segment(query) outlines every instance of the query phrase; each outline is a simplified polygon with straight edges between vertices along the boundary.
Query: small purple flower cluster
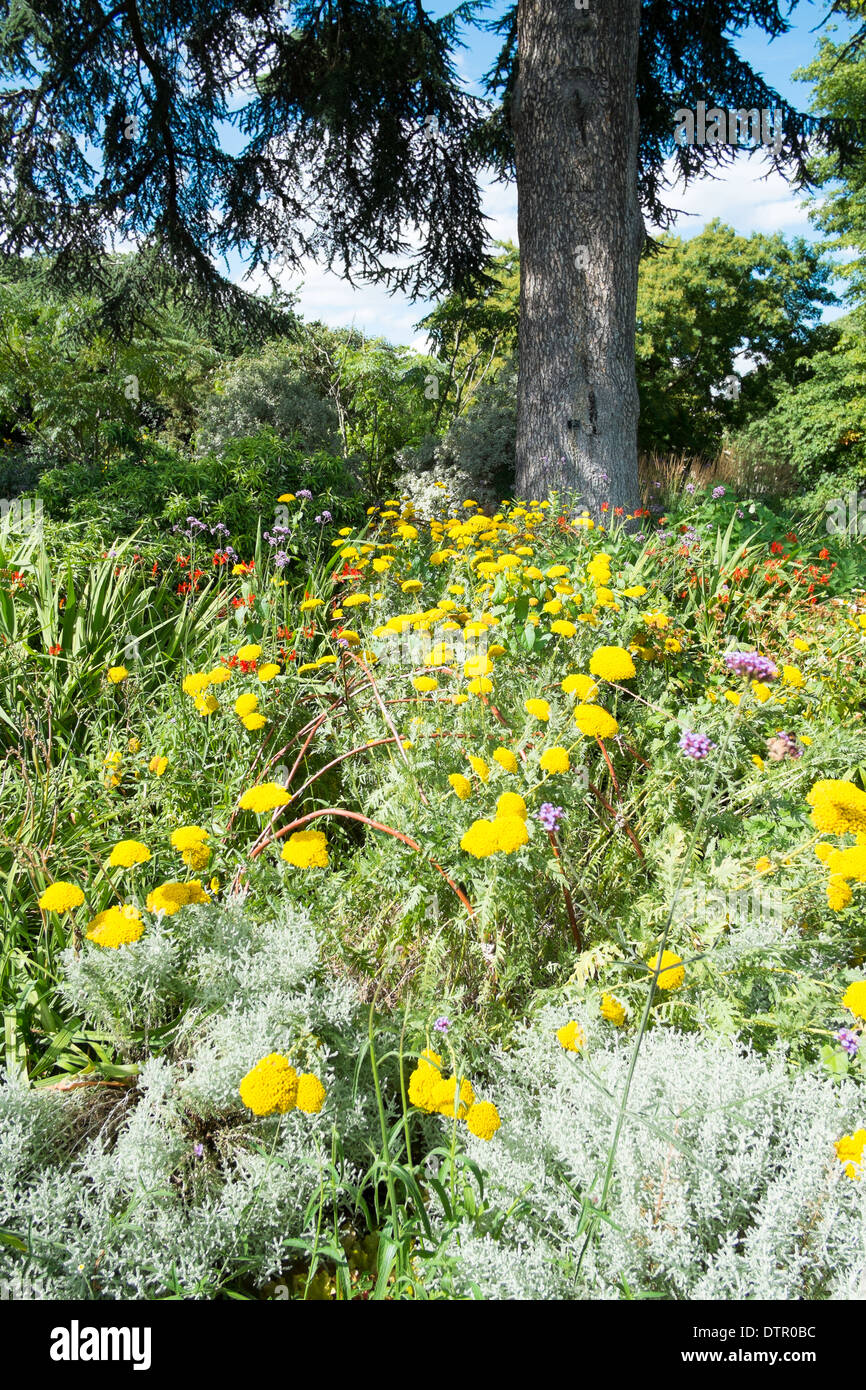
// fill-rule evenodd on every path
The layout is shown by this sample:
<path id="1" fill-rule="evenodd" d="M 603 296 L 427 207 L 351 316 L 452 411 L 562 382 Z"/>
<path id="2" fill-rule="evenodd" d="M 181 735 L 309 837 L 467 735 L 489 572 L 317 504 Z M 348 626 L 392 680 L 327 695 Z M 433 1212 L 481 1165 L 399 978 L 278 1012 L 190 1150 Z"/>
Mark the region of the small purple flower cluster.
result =
<path id="1" fill-rule="evenodd" d="M 450 1020 L 444 1016 L 440 1016 L 435 1022 L 433 1026 L 435 1031 L 443 1034 L 447 1033 L 450 1027 Z"/>
<path id="2" fill-rule="evenodd" d="M 224 523 L 217 523 L 210 527 L 204 522 L 192 516 L 187 516 L 186 521 L 186 528 L 182 533 L 186 539 L 191 541 L 195 539 L 201 534 L 206 531 L 213 537 L 225 536 L 226 538 L 231 534 L 229 529 Z M 182 530 L 179 523 L 172 527 L 173 534 Z M 231 549 L 224 547 L 227 552 Z M 231 551 L 232 556 L 236 553 Z"/>
<path id="3" fill-rule="evenodd" d="M 735 651 L 724 653 L 724 661 L 729 671 L 750 679 L 765 681 L 778 676 L 778 668 L 771 659 L 757 652 Z"/>
<path id="4" fill-rule="evenodd" d="M 315 517 L 316 523 L 323 525 L 332 521 L 332 513 L 327 509 Z"/>
<path id="5" fill-rule="evenodd" d="M 696 489 L 696 485 L 692 482 L 690 482 L 685 485 L 685 491 L 690 494 L 694 494 Z"/>
<path id="6" fill-rule="evenodd" d="M 295 495 L 297 499 L 311 500 L 313 495 L 312 492 L 306 489 L 299 489 Z"/>
<path id="7" fill-rule="evenodd" d="M 713 489 L 711 496 L 715 501 L 725 496 L 726 490 L 724 486 L 718 486 Z"/>
<path id="8" fill-rule="evenodd" d="M 681 540 L 682 544 L 689 546 L 696 544 L 700 542 L 700 533 L 693 527 L 689 527 L 686 531 L 682 533 Z"/>
<path id="9" fill-rule="evenodd" d="M 704 760 L 716 745 L 705 734 L 685 731 L 680 738 L 679 747 L 684 755 L 695 760 Z"/>
<path id="10" fill-rule="evenodd" d="M 850 1057 L 857 1055 L 859 1047 L 859 1035 L 851 1029 L 843 1028 L 836 1033 L 837 1040 Z"/>
<path id="11" fill-rule="evenodd" d="M 557 831 L 559 820 L 565 816 L 565 809 L 546 802 L 544 802 L 537 813 L 537 818 L 545 830 L 549 832 Z"/>

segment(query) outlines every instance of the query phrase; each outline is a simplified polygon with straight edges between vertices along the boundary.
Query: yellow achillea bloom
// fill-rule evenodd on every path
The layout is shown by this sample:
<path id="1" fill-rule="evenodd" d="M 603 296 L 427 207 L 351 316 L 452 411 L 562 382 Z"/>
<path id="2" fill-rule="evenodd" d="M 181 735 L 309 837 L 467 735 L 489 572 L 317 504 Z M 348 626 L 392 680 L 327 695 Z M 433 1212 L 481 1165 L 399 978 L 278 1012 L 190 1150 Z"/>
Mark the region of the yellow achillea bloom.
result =
<path id="1" fill-rule="evenodd" d="M 866 1022 L 866 979 L 857 981 L 849 985 L 842 999 L 842 1004 L 864 1022 Z"/>
<path id="2" fill-rule="evenodd" d="M 825 863 L 833 853 L 835 848 L 830 842 L 822 841 L 815 845 L 814 853 L 821 863 Z"/>
<path id="3" fill-rule="evenodd" d="M 268 722 L 265 716 L 260 713 L 252 713 L 242 717 L 241 722 L 248 731 L 256 731 L 264 727 Z"/>
<path id="4" fill-rule="evenodd" d="M 410 579 L 402 582 L 400 586 L 403 593 L 414 593 L 420 591 L 423 586 L 421 580 L 417 579 Z"/>
<path id="5" fill-rule="evenodd" d="M 590 703 L 595 700 L 599 692 L 599 688 L 595 680 L 586 675 L 575 673 L 569 675 L 562 681 L 561 686 L 562 691 L 567 694 L 576 694 L 580 701 Z"/>
<path id="6" fill-rule="evenodd" d="M 459 799 L 464 800 L 470 797 L 472 789 L 471 781 L 463 775 L 458 773 L 449 774 L 448 780 L 453 790 Z"/>
<path id="7" fill-rule="evenodd" d="M 208 688 L 212 681 L 211 673 L 190 673 L 185 676 L 182 683 L 182 688 L 184 692 L 192 697 L 199 695 Z"/>
<path id="8" fill-rule="evenodd" d="M 574 719 L 581 733 L 588 737 L 607 738 L 612 737 L 620 730 L 617 720 L 601 707 L 590 704 L 578 704 L 574 711 Z"/>
<path id="9" fill-rule="evenodd" d="M 540 759 L 540 768 L 550 774 L 558 774 L 567 772 L 571 766 L 568 752 L 564 747 L 555 746 L 545 750 Z"/>
<path id="10" fill-rule="evenodd" d="M 247 693 L 239 696 L 234 703 L 234 710 L 239 717 L 245 716 L 255 711 L 258 706 L 258 697 L 252 693 Z"/>
<path id="11" fill-rule="evenodd" d="M 325 600 L 315 597 L 304 598 L 299 607 L 300 607 L 300 611 L 310 611 L 323 604 Z"/>
<path id="12" fill-rule="evenodd" d="M 148 770 L 158 777 L 163 775 L 168 765 L 168 758 L 160 755 L 156 755 L 150 759 L 148 766 Z"/>
<path id="13" fill-rule="evenodd" d="M 468 682 L 467 689 L 470 694 L 481 696 L 481 695 L 488 694 L 493 690 L 493 684 L 488 677 L 477 677 Z"/>
<path id="14" fill-rule="evenodd" d="M 517 770 L 518 763 L 515 755 L 511 750 L 504 748 L 498 748 L 493 755 L 493 759 L 507 772 L 513 772 Z"/>
<path id="15" fill-rule="evenodd" d="M 84 892 L 79 886 L 63 881 L 57 881 L 46 888 L 38 900 L 39 907 L 46 911 L 53 911 L 59 913 L 67 912 L 81 905 L 84 901 Z"/>
<path id="16" fill-rule="evenodd" d="M 548 722 L 550 717 L 550 707 L 548 702 L 541 698 L 531 698 L 525 701 L 524 707 L 527 713 L 542 722 Z"/>
<path id="17" fill-rule="evenodd" d="M 490 1140 L 501 1125 L 500 1117 L 495 1105 L 487 1101 L 477 1102 L 471 1106 L 466 1118 L 467 1127 L 474 1136 L 486 1141 Z"/>
<path id="18" fill-rule="evenodd" d="M 296 867 L 303 868 L 326 868 L 329 862 L 326 836 L 323 832 L 316 830 L 303 830 L 295 832 L 291 835 L 281 851 L 281 858 Z"/>
<path id="19" fill-rule="evenodd" d="M 528 812 L 525 801 L 521 795 L 513 792 L 505 792 L 498 798 L 496 810 L 497 818 L 514 815 L 526 820 Z"/>
<path id="20" fill-rule="evenodd" d="M 262 647 L 257 644 L 247 644 L 238 649 L 237 656 L 240 661 L 248 662 L 257 661 L 262 653 Z"/>
<path id="21" fill-rule="evenodd" d="M 320 1079 L 310 1073 L 303 1073 L 298 1078 L 297 1085 L 296 1108 L 304 1113 L 313 1114 L 319 1113 L 322 1109 L 326 1098 L 326 1091 Z"/>
<path id="22" fill-rule="evenodd" d="M 465 1119 L 475 1099 L 474 1089 L 468 1079 L 460 1079 L 459 1102 L 457 1098 L 457 1077 L 441 1077 L 433 1083 L 430 1089 L 430 1101 L 434 1111 L 447 1117 L 455 1118 L 455 1102 L 457 1106 L 456 1119 Z"/>
<path id="23" fill-rule="evenodd" d="M 773 867 L 772 861 L 766 857 L 761 857 L 756 861 L 755 870 L 759 875 L 770 871 Z"/>
<path id="24" fill-rule="evenodd" d="M 220 666 L 211 669 L 207 674 L 207 679 L 209 684 L 223 684 L 230 680 L 232 676 L 232 671 L 230 667 L 226 666 Z"/>
<path id="25" fill-rule="evenodd" d="M 211 693 L 206 696 L 199 695 L 194 698 L 194 705 L 198 713 L 203 717 L 207 717 L 219 708 L 219 702 Z"/>
<path id="26" fill-rule="evenodd" d="M 266 663 L 257 669 L 258 680 L 263 683 L 270 681 L 280 673 L 280 666 L 276 663 Z"/>
<path id="27" fill-rule="evenodd" d="M 240 1083 L 239 1094 L 245 1106 L 260 1117 L 276 1113 L 286 1113 L 296 1108 L 299 1085 L 298 1074 L 284 1055 L 272 1052 L 259 1061 L 244 1077 Z"/>
<path id="28" fill-rule="evenodd" d="M 569 638 L 574 637 L 577 631 L 576 625 L 568 620 L 560 619 L 552 623 L 550 629 L 552 633 Z"/>
<path id="29" fill-rule="evenodd" d="M 580 1052 L 586 1045 L 586 1035 L 584 1031 L 576 1020 L 571 1020 L 556 1031 L 557 1038 L 564 1050 L 574 1052 Z"/>
<path id="30" fill-rule="evenodd" d="M 489 857 L 499 849 L 497 829 L 492 821 L 483 818 L 475 820 L 460 840 L 460 848 L 474 857 L 479 858 Z"/>
<path id="31" fill-rule="evenodd" d="M 288 804 L 291 798 L 286 788 L 274 782 L 264 782 L 244 792 L 239 801 L 240 808 L 262 814 Z"/>
<path id="32" fill-rule="evenodd" d="M 192 880 L 188 882 L 171 881 L 160 885 L 147 896 L 146 903 L 147 910 L 156 913 L 162 912 L 166 916 L 172 916 L 184 906 L 191 904 L 206 904 L 209 900 L 199 880 Z"/>
<path id="33" fill-rule="evenodd" d="M 752 757 L 752 762 L 759 770 L 763 772 L 765 766 L 764 761 L 759 755 L 755 754 Z"/>
<path id="34" fill-rule="evenodd" d="M 208 832 L 201 827 L 194 825 L 180 827 L 173 831 L 170 837 L 170 842 L 173 847 L 181 851 L 187 850 L 203 843 L 208 839 Z"/>
<path id="35" fill-rule="evenodd" d="M 435 1109 L 434 1092 L 442 1078 L 441 1073 L 442 1057 L 426 1048 L 419 1058 L 417 1066 L 410 1075 L 408 1087 L 408 1098 L 412 1105 L 433 1114 Z"/>
<path id="36" fill-rule="evenodd" d="M 804 678 L 801 671 L 796 667 L 788 665 L 783 665 L 782 670 L 782 675 L 783 683 L 799 689 L 804 683 Z"/>
<path id="37" fill-rule="evenodd" d="M 823 833 L 840 834 L 866 832 L 866 794 L 851 782 L 833 779 L 823 779 L 816 782 L 806 796 L 806 801 L 812 808 L 811 819 L 816 829 Z"/>
<path id="38" fill-rule="evenodd" d="M 495 835 L 495 851 L 507 853 L 515 852 L 529 841 L 529 833 L 524 817 L 518 814 L 507 814 L 497 814 L 493 823 Z"/>
<path id="39" fill-rule="evenodd" d="M 833 849 L 825 861 L 831 874 L 839 875 L 846 880 L 854 879 L 859 882 L 866 882 L 866 845 L 859 844 L 841 850 Z"/>
<path id="40" fill-rule="evenodd" d="M 626 1017 L 626 1010 L 620 1001 L 608 993 L 604 993 L 600 1005 L 600 1011 L 603 1017 L 618 1027 L 624 1024 Z"/>
<path id="41" fill-rule="evenodd" d="M 419 676 L 412 679 L 412 686 L 420 693 L 427 693 L 437 689 L 439 683 L 437 679 L 429 676 Z"/>
<path id="42" fill-rule="evenodd" d="M 617 682 L 631 678 L 635 675 L 635 667 L 631 656 L 625 649 L 619 646 L 603 646 L 596 649 L 590 660 L 589 667 L 591 674 L 605 680 Z"/>
<path id="43" fill-rule="evenodd" d="M 653 974 L 659 969 L 657 985 L 659 989 L 672 990 L 679 988 L 684 980 L 684 969 L 681 957 L 670 951 L 666 950 L 661 953 L 660 961 L 658 953 L 647 962 L 648 971 Z"/>
<path id="44" fill-rule="evenodd" d="M 488 676 L 493 669 L 493 665 L 487 656 L 477 656 L 469 659 L 464 663 L 463 672 L 465 677 L 470 678 L 475 678 Z"/>
<path id="45" fill-rule="evenodd" d="M 151 854 L 147 846 L 141 842 L 131 839 L 118 842 L 113 848 L 108 860 L 108 866 L 128 868 L 138 864 L 147 862 L 151 859 Z"/>
<path id="46" fill-rule="evenodd" d="M 85 937 L 101 947 L 116 949 L 123 945 L 130 944 L 139 939 L 145 930 L 144 924 L 138 909 L 133 905 L 113 906 L 98 914 L 88 925 Z"/>
<path id="47" fill-rule="evenodd" d="M 858 1181 L 862 1178 L 864 1162 L 864 1150 L 866 1150 L 866 1129 L 860 1128 L 852 1135 L 845 1135 L 833 1144 L 838 1158 L 843 1165 L 847 1176 L 853 1180 Z"/>
<path id="48" fill-rule="evenodd" d="M 121 665 L 109 668 L 107 674 L 108 681 L 113 684 L 117 684 L 122 682 L 127 679 L 129 673 L 126 667 Z"/>
<path id="49" fill-rule="evenodd" d="M 486 783 L 490 775 L 490 768 L 484 759 L 474 755 L 467 755 L 471 766 L 473 770 L 482 782 Z"/>
<path id="50" fill-rule="evenodd" d="M 341 601 L 343 608 L 348 608 L 366 605 L 372 601 L 370 595 L 365 593 L 356 593 L 350 595 Z"/>

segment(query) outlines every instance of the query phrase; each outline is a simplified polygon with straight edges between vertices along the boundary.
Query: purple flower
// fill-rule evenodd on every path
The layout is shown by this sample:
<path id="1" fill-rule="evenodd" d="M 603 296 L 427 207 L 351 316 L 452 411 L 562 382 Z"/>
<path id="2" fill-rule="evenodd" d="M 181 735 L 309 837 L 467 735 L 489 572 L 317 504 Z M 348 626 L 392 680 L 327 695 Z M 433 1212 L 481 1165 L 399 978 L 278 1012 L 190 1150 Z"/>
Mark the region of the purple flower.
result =
<path id="1" fill-rule="evenodd" d="M 445 1034 L 451 1026 L 448 1018 L 444 1016 L 440 1016 L 434 1023 L 434 1030 L 440 1033 Z"/>
<path id="2" fill-rule="evenodd" d="M 764 681 L 778 677 L 778 668 L 771 659 L 757 652 L 736 651 L 724 653 L 724 661 L 728 670 L 744 677 Z"/>
<path id="3" fill-rule="evenodd" d="M 274 563 L 277 568 L 280 569 L 284 568 L 289 562 L 289 557 L 287 553 L 281 550 L 276 553 L 274 557 Z"/>
<path id="4" fill-rule="evenodd" d="M 688 546 L 699 543 L 700 539 L 700 534 L 695 528 L 689 527 L 682 535 L 682 543 Z"/>
<path id="5" fill-rule="evenodd" d="M 199 1142 L 194 1145 L 194 1153 L 196 1157 L 202 1157 L 204 1153 L 204 1149 L 203 1144 Z"/>
<path id="6" fill-rule="evenodd" d="M 725 495 L 726 489 L 722 486 L 718 486 L 712 490 L 712 499 L 717 500 Z"/>
<path id="7" fill-rule="evenodd" d="M 635 534 L 633 538 L 636 542 L 640 543 L 644 542 L 646 538 L 644 533 L 641 531 Z"/>
<path id="8" fill-rule="evenodd" d="M 559 821 L 565 814 L 565 809 L 546 802 L 541 805 L 536 817 L 540 822 L 545 830 L 549 832 L 553 832 L 557 830 Z"/>
<path id="9" fill-rule="evenodd" d="M 695 760 L 702 760 L 708 756 L 712 748 L 716 746 L 705 734 L 685 731 L 680 738 L 679 747 L 684 755 Z"/>
<path id="10" fill-rule="evenodd" d="M 690 482 L 685 485 L 685 491 L 690 494 L 694 494 L 696 487 L 695 483 Z"/>
<path id="11" fill-rule="evenodd" d="M 330 511 L 325 510 L 314 518 L 316 522 L 321 525 L 328 523 L 332 521 L 332 515 Z"/>
<path id="12" fill-rule="evenodd" d="M 311 500 L 313 495 L 312 492 L 306 489 L 301 489 L 296 492 L 296 497 L 300 499 Z"/>
<path id="13" fill-rule="evenodd" d="M 835 1035 L 838 1041 L 849 1056 L 856 1056 L 859 1048 L 859 1036 L 852 1030 L 847 1028 L 843 1028 Z"/>

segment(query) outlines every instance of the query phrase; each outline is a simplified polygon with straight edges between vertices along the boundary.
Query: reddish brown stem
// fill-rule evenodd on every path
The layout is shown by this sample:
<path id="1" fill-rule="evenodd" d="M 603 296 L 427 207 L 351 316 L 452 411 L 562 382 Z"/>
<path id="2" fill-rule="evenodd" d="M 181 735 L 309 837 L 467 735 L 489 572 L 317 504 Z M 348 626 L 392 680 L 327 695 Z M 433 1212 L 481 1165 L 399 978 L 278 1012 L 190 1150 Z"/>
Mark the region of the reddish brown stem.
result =
<path id="1" fill-rule="evenodd" d="M 557 842 L 555 831 L 550 830 L 548 834 L 553 852 L 563 874 L 563 891 L 566 909 L 575 946 L 580 952 L 583 948 L 581 934 L 578 926 L 572 898 L 562 868 L 562 861 Z"/>
<path id="2" fill-rule="evenodd" d="M 603 796 L 594 784 L 590 783 L 588 789 L 595 796 L 608 812 L 615 821 L 618 814 L 613 807 Z M 623 814 L 619 813 L 621 817 L 625 831 L 633 845 L 639 857 L 643 860 L 645 856 L 638 841 Z"/>

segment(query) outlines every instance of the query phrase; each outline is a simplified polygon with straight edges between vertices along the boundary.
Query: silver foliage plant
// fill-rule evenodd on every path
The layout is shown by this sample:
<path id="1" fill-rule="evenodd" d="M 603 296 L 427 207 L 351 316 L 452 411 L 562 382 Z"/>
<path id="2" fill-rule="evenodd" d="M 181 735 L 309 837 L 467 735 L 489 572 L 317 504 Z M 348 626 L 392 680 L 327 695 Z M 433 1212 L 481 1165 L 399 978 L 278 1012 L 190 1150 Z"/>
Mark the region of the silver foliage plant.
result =
<path id="1" fill-rule="evenodd" d="M 31 1089 L 7 1076 L 0 1085 L 0 1225 L 13 1239 L 0 1243 L 0 1284 L 27 1279 L 49 1298 L 152 1298 L 173 1290 L 185 1297 L 212 1297 L 226 1280 L 244 1276 L 251 1288 L 280 1274 L 294 1257 L 283 1241 L 305 1234 L 307 1204 L 322 1191 L 334 1124 L 342 1142 L 344 1180 L 358 1178 L 378 1123 L 374 1097 L 352 1085 L 357 1041 L 367 1026 L 350 985 L 323 974 L 311 926 L 291 910 L 269 923 L 257 924 L 242 910 L 213 906 L 183 909 L 130 946 L 108 951 L 85 942 L 80 957 L 66 956 L 68 999 L 92 1024 L 128 1039 L 128 1056 L 147 1051 L 134 1088 L 88 1088 L 68 1094 Z M 318 1074 L 328 1093 L 323 1113 L 257 1119 L 242 1106 L 236 1089 L 245 1072 L 270 1051 L 285 1051 L 299 1070 Z M 148 1042 L 149 1030 L 169 1019 L 178 1020 L 170 1041 Z"/>
<path id="2" fill-rule="evenodd" d="M 645 1037 L 636 1069 L 607 1208 L 579 1266 L 585 1236 L 578 1231 L 589 1204 L 599 1202 L 611 1135 L 633 1044 L 601 1023 L 591 1029 L 586 1054 L 565 1053 L 554 1035 L 570 1014 L 547 1010 L 512 1052 L 496 1054 L 484 1092 L 494 1098 L 504 1121 L 491 1143 L 470 1139 L 469 1153 L 486 1171 L 486 1205 L 501 1212 L 464 1220 L 452 1249 L 457 1287 L 488 1299 L 613 1299 L 653 1294 L 675 1299 L 845 1299 L 866 1297 L 866 1184 L 848 1178 L 834 1152 L 833 1141 L 865 1123 L 866 1105 L 856 1083 L 789 1068 L 781 1051 L 767 1060 L 732 1042 L 660 1027 Z"/>

